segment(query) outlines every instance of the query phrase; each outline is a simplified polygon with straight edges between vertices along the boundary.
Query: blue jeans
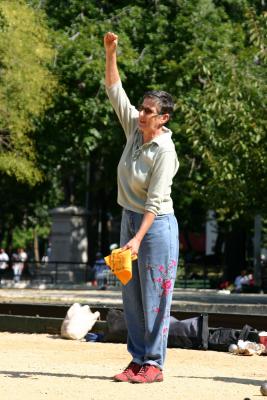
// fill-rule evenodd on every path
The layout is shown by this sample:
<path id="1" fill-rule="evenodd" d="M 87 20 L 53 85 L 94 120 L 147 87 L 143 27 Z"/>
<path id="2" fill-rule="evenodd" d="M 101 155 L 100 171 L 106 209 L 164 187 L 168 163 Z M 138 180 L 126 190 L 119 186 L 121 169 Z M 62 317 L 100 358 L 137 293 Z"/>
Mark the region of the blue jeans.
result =
<path id="1" fill-rule="evenodd" d="M 165 359 L 169 326 L 172 295 L 177 269 L 179 247 L 178 244 L 178 225 L 175 216 L 171 214 L 157 216 L 149 230 L 144 237 L 139 248 L 138 260 L 133 263 L 133 274 L 132 278 L 127 285 L 123 286 L 122 292 L 124 311 L 128 332 L 128 351 L 132 355 L 133 361 L 139 364 L 147 364 L 154 365 L 162 369 Z M 139 228 L 144 215 L 124 209 L 122 216 L 120 245 L 123 246 L 135 235 Z"/>

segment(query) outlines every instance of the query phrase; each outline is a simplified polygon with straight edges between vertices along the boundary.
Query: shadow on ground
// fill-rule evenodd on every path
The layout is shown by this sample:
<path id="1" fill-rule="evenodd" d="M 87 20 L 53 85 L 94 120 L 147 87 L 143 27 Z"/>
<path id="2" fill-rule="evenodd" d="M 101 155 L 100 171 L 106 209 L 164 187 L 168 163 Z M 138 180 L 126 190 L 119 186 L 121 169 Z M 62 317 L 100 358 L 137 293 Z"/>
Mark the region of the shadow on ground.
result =
<path id="1" fill-rule="evenodd" d="M 232 383 L 243 384 L 247 385 L 247 384 L 251 385 L 258 386 L 262 384 L 262 380 L 248 379 L 243 378 L 225 377 L 211 377 L 191 376 L 175 376 L 176 378 L 187 379 L 198 379 L 209 380 L 220 381 L 228 383 Z"/>
<path id="2" fill-rule="evenodd" d="M 28 378 L 39 379 L 37 378 L 32 378 L 35 377 L 40 376 L 64 378 L 71 378 L 86 379 L 107 380 L 112 380 L 112 377 L 102 376 L 79 375 L 71 374 L 52 373 L 48 372 L 40 372 L 24 371 L 26 372 L 20 371 L 0 371 L 0 375 L 4 375 L 5 377 L 14 378 Z"/>

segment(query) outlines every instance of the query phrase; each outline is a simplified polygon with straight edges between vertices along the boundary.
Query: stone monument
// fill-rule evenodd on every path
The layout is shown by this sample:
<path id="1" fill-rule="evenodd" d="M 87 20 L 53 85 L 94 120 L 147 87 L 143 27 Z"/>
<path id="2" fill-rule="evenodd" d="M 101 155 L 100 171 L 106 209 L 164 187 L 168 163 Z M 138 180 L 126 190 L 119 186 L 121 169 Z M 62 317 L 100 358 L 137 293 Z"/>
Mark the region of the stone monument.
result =
<path id="1" fill-rule="evenodd" d="M 69 206 L 67 207 L 59 207 L 49 211 L 52 218 L 51 241 L 51 257 L 49 261 L 51 261 L 50 267 L 55 269 L 55 282 L 62 281 L 72 283 L 83 281 L 85 281 L 86 275 L 86 264 L 88 260 L 87 255 L 87 220 L 88 214 L 83 207 Z"/>

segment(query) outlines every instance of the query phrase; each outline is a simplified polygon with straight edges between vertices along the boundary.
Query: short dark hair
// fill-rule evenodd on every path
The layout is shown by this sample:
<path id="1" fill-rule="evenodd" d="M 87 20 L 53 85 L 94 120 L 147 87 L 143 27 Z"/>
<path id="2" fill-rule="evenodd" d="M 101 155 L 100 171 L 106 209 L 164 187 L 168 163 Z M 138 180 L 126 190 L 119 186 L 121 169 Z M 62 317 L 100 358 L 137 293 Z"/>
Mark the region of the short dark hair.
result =
<path id="1" fill-rule="evenodd" d="M 172 96 L 168 93 L 164 91 L 158 91 L 154 90 L 145 92 L 143 97 L 143 101 L 146 98 L 150 98 L 154 100 L 158 105 L 160 107 L 159 112 L 163 114 L 167 113 L 171 115 L 172 115 L 174 108 L 174 104 Z"/>

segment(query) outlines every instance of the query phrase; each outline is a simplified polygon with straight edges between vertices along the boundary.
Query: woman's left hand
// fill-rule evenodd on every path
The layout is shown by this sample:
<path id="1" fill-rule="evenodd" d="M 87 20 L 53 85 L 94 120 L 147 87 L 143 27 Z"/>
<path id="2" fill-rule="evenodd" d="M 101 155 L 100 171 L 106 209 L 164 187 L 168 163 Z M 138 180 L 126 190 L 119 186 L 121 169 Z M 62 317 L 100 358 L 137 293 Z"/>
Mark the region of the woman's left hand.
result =
<path id="1" fill-rule="evenodd" d="M 140 245 L 140 240 L 135 237 L 134 237 L 124 246 L 123 246 L 122 250 L 130 249 L 131 251 L 132 256 L 138 255 L 138 253 Z"/>

